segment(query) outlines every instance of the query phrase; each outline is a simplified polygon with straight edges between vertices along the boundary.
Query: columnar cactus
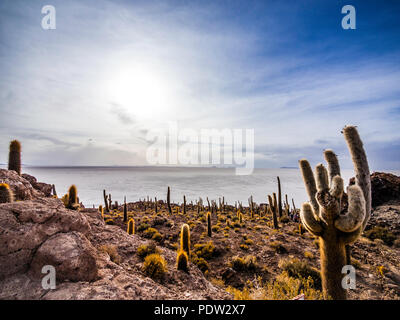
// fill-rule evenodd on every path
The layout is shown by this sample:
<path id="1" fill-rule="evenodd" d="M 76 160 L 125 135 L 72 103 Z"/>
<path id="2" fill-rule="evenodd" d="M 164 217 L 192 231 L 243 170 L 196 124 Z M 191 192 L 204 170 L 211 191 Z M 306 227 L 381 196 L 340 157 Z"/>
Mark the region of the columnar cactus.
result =
<path id="1" fill-rule="evenodd" d="M 79 208 L 79 204 L 77 196 L 77 189 L 75 185 L 71 185 L 68 192 L 68 201 L 67 208 L 69 209 L 76 210 Z"/>
<path id="2" fill-rule="evenodd" d="M 282 216 L 282 200 L 281 189 L 281 185 L 279 176 L 277 177 L 278 183 L 278 217 L 281 218 Z"/>
<path id="3" fill-rule="evenodd" d="M 21 145 L 19 141 L 18 140 L 14 140 L 10 142 L 9 151 L 9 155 L 8 170 L 12 170 L 16 171 L 20 176 L 21 174 Z"/>
<path id="4" fill-rule="evenodd" d="M 108 201 L 108 197 L 106 193 L 106 190 L 103 190 L 103 195 L 105 206 L 105 210 L 108 214 L 109 210 Z"/>
<path id="5" fill-rule="evenodd" d="M 100 213 L 102 218 L 104 219 L 104 210 L 102 205 L 100 205 L 98 209 Z"/>
<path id="6" fill-rule="evenodd" d="M 127 210 L 126 195 L 124 198 L 123 216 L 123 222 L 127 222 L 128 216 L 127 211 L 129 210 Z"/>
<path id="7" fill-rule="evenodd" d="M 269 195 L 268 194 L 269 207 L 269 211 L 270 209 L 273 220 L 273 227 L 274 229 L 278 229 L 277 211 L 276 205 L 271 196 Z M 276 201 L 276 197 L 275 195 L 275 199 Z"/>
<path id="8" fill-rule="evenodd" d="M 190 230 L 189 225 L 185 224 L 183 224 L 181 228 L 180 246 L 180 250 L 186 252 L 186 253 L 189 258 L 190 254 Z"/>
<path id="9" fill-rule="evenodd" d="M 369 219 L 371 210 L 371 188 L 370 173 L 366 155 L 356 127 L 352 126 L 347 126 L 342 130 L 353 161 L 356 177 L 356 185 L 347 187 L 347 195 L 344 191 L 343 180 L 340 175 L 340 169 L 338 160 L 333 150 L 325 150 L 324 155 L 328 165 L 328 172 L 322 163 L 317 165 L 315 177 L 307 160 L 300 160 L 299 163 L 310 202 L 302 205 L 300 216 L 304 227 L 313 234 L 319 237 L 321 262 L 321 275 L 324 298 L 346 299 L 346 292 L 341 284 L 343 276 L 342 269 L 346 262 L 346 253 L 345 246 L 356 241 L 363 231 Z"/>
<path id="10" fill-rule="evenodd" d="M 183 209 L 183 214 L 186 215 L 186 197 L 184 194 L 183 200 L 184 198 Z"/>
<path id="11" fill-rule="evenodd" d="M 211 217 L 211 213 L 209 212 L 207 212 L 207 232 L 209 237 L 213 236 L 212 235 Z"/>
<path id="12" fill-rule="evenodd" d="M 168 185 L 167 196 L 167 203 L 169 214 L 172 214 L 172 211 L 170 201 L 170 188 Z"/>
<path id="13" fill-rule="evenodd" d="M 8 203 L 13 202 L 13 194 L 8 184 L 4 183 L 1 183 L 0 186 L 0 203 Z"/>
<path id="14" fill-rule="evenodd" d="M 133 218 L 131 218 L 128 222 L 127 228 L 127 232 L 130 236 L 131 235 L 135 233 L 135 222 Z"/>
<path id="15" fill-rule="evenodd" d="M 189 262 L 188 260 L 189 260 L 188 256 L 186 252 L 182 250 L 180 250 L 177 255 L 177 269 L 186 272 L 190 271 L 188 266 Z"/>
<path id="16" fill-rule="evenodd" d="M 52 184 L 52 192 L 54 197 L 57 198 L 57 194 L 56 189 L 54 184 Z"/>

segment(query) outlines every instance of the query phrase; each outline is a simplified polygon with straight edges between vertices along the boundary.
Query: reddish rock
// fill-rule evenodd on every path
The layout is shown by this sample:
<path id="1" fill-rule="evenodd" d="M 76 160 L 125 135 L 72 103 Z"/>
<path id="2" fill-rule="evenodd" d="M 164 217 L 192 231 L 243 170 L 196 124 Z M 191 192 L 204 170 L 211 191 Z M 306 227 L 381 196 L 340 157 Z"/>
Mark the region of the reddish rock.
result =
<path id="1" fill-rule="evenodd" d="M 375 172 L 371 174 L 372 205 L 372 208 L 386 203 L 390 201 L 400 201 L 400 177 L 393 174 L 380 172 Z M 350 179 L 350 185 L 355 184 L 355 179 L 354 177 Z"/>
<path id="2" fill-rule="evenodd" d="M 35 254 L 31 264 L 31 272 L 33 276 L 39 278 L 43 277 L 41 271 L 44 265 L 54 266 L 56 270 L 56 282 L 65 280 L 76 281 L 92 281 L 97 277 L 96 254 L 96 250 L 86 238 L 81 233 L 75 232 L 71 232 L 69 233 L 59 233 L 46 240 L 38 249 Z"/>
<path id="3" fill-rule="evenodd" d="M 28 174 L 24 174 L 20 175 L 25 179 L 28 180 L 33 187 L 35 189 L 41 192 L 47 197 L 53 196 L 52 195 L 52 185 L 50 184 L 45 183 L 41 182 L 38 182 L 36 178 Z"/>

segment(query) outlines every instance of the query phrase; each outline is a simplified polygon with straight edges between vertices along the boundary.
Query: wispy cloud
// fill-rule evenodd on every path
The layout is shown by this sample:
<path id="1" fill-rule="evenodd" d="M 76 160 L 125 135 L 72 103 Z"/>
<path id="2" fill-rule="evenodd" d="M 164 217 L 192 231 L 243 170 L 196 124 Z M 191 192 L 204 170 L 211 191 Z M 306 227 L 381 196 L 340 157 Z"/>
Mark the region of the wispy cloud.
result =
<path id="1" fill-rule="evenodd" d="M 0 161 L 4 162 L 9 139 L 17 136 L 27 143 L 25 158 L 31 164 L 51 164 L 53 151 L 59 155 L 54 162 L 67 164 L 75 157 L 80 157 L 79 164 L 123 163 L 146 164 L 137 154 L 145 153 L 147 132 L 175 119 L 181 128 L 255 128 L 257 166 L 296 166 L 298 158 L 305 157 L 316 159 L 322 149 L 335 147 L 346 153 L 340 130 L 346 124 L 358 124 L 374 168 L 400 168 L 394 149 L 400 139 L 398 128 L 400 117 L 400 45 L 396 37 L 400 29 L 398 20 L 399 6 L 395 4 L 382 7 L 378 15 L 371 1 L 353 1 L 359 12 L 357 30 L 343 31 L 340 26 L 342 1 L 326 4 L 316 1 L 283 3 L 279 1 L 229 2 L 204 1 L 184 3 L 173 1 L 54 1 L 57 12 L 57 30 L 41 30 L 41 3 L 33 1 L 20 6 L 11 0 L 0 3 L 0 113 Z M 116 81 L 119 73 L 139 67 L 141 74 L 129 73 L 123 89 Z M 147 88 L 137 80 L 147 76 Z M 147 90 L 153 81 L 155 90 Z"/>

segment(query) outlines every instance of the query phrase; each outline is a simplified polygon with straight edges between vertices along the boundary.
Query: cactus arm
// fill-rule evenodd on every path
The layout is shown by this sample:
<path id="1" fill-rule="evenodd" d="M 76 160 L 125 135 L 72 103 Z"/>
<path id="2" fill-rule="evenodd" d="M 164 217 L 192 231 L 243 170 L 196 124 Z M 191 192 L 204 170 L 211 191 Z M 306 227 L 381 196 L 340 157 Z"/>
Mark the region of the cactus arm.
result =
<path id="1" fill-rule="evenodd" d="M 358 229 L 362 224 L 364 220 L 365 216 L 365 201 L 362 190 L 359 186 L 353 185 L 348 188 L 349 204 L 347 214 L 343 215 L 339 215 L 339 216 L 335 221 L 335 227 L 343 232 L 352 232 Z"/>
<path id="2" fill-rule="evenodd" d="M 328 170 L 331 183 L 333 179 L 336 176 L 340 176 L 340 166 L 338 161 L 337 156 L 331 149 L 328 149 L 324 151 L 324 155 L 325 159 L 328 164 Z"/>
<path id="3" fill-rule="evenodd" d="M 365 201 L 365 215 L 363 223 L 363 229 L 364 229 L 369 219 L 371 211 L 371 187 L 370 172 L 368 163 L 365 151 L 361 140 L 356 127 L 352 126 L 347 126 L 343 129 L 343 133 L 349 149 L 352 159 L 356 175 L 355 176 L 356 185 L 360 187 L 363 193 Z"/>
<path id="4" fill-rule="evenodd" d="M 344 189 L 344 183 L 342 178 L 338 175 L 334 177 L 333 178 L 331 184 L 330 194 L 333 196 L 338 199 L 341 199 Z"/>
<path id="5" fill-rule="evenodd" d="M 308 195 L 310 200 L 311 206 L 312 206 L 315 218 L 318 218 L 319 214 L 319 206 L 315 197 L 317 192 L 316 184 L 313 172 L 309 163 L 306 159 L 299 160 L 299 164 L 306 189 Z"/>
<path id="6" fill-rule="evenodd" d="M 303 203 L 300 213 L 300 218 L 305 228 L 313 234 L 319 236 L 323 233 L 323 228 L 320 222 L 316 220 L 313 213 L 312 206 L 308 203 Z"/>
<path id="7" fill-rule="evenodd" d="M 316 167 L 317 185 L 317 189 L 318 191 L 322 191 L 330 188 L 329 187 L 328 173 L 326 169 L 323 164 L 318 164 Z"/>

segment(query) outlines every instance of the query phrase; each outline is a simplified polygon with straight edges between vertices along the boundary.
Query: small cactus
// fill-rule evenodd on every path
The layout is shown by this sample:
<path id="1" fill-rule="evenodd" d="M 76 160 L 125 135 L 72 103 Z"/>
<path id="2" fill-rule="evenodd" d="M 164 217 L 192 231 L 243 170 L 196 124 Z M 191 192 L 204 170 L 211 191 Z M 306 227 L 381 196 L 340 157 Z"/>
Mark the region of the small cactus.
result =
<path id="1" fill-rule="evenodd" d="M 13 195 L 12 191 L 9 187 L 9 185 L 5 183 L 1 183 L 0 186 L 0 203 L 9 203 L 13 202 Z"/>
<path id="2" fill-rule="evenodd" d="M 307 230 L 319 238 L 319 242 L 321 261 L 321 275 L 324 298 L 341 299 L 346 299 L 346 292 L 341 283 L 343 278 L 342 269 L 346 262 L 346 246 L 356 241 L 363 231 L 369 219 L 371 210 L 371 183 L 368 163 L 362 142 L 355 126 L 347 126 L 342 130 L 353 161 L 356 177 L 356 185 L 349 186 L 344 194 L 343 180 L 340 175 L 340 169 L 337 157 L 332 150 L 325 150 L 324 155 L 328 165 L 328 172 L 323 164 L 317 165 L 315 177 L 308 161 L 304 159 L 299 161 L 300 167 L 310 202 L 303 203 L 300 214 L 301 222 Z"/>
<path id="3" fill-rule="evenodd" d="M 211 213 L 209 212 L 207 212 L 207 228 L 208 236 L 211 237 L 212 235 L 211 217 Z"/>
<path id="4" fill-rule="evenodd" d="M 9 155 L 8 170 L 12 170 L 16 171 L 20 176 L 21 174 L 21 145 L 19 141 L 18 140 L 14 140 L 10 142 L 9 151 Z"/>
<path id="5" fill-rule="evenodd" d="M 133 218 L 132 218 L 128 221 L 127 232 L 130 236 L 131 235 L 135 233 L 135 222 Z"/>
<path id="6" fill-rule="evenodd" d="M 100 205 L 98 210 L 99 210 L 100 213 L 102 218 L 104 219 L 104 210 L 102 205 Z"/>
<path id="7" fill-rule="evenodd" d="M 66 207 L 69 209 L 73 210 L 77 210 L 79 207 L 79 205 L 77 195 L 77 189 L 75 185 L 71 185 L 68 192 L 68 203 Z"/>
<path id="8" fill-rule="evenodd" d="M 185 251 L 187 254 L 189 258 L 190 256 L 190 230 L 189 225 L 185 224 L 183 224 L 181 228 L 180 248 L 181 251 Z"/>
<path id="9" fill-rule="evenodd" d="M 177 257 L 177 269 L 186 272 L 190 271 L 189 270 L 189 266 L 188 268 L 189 260 L 187 253 L 184 251 L 182 250 L 178 252 Z"/>

